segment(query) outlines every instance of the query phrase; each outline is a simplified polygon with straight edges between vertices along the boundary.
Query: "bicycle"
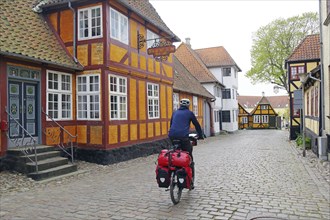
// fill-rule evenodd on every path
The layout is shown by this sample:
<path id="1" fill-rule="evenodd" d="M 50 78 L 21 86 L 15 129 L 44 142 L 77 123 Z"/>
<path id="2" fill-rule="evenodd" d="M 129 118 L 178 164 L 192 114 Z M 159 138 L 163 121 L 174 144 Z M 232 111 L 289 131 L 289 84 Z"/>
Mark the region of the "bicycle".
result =
<path id="1" fill-rule="evenodd" d="M 193 162 L 191 157 L 189 153 L 181 149 L 181 140 L 173 140 L 171 149 L 167 150 L 168 149 L 162 150 L 158 157 L 158 164 L 156 170 L 156 176 L 159 187 L 163 187 L 170 191 L 170 196 L 173 203 L 175 205 L 179 203 L 181 198 L 182 192 L 184 188 L 191 190 L 193 189 L 194 179 L 194 175 L 191 166 Z M 192 145 L 192 146 L 196 146 L 198 137 L 196 134 L 190 134 L 189 139 Z"/>

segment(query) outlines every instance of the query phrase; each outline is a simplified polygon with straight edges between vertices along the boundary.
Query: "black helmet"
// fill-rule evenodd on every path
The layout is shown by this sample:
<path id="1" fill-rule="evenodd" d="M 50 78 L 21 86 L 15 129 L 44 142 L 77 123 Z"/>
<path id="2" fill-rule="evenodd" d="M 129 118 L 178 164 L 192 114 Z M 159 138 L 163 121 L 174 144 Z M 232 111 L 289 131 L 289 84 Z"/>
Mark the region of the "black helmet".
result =
<path id="1" fill-rule="evenodd" d="M 180 100 L 180 106 L 184 106 L 188 107 L 190 104 L 190 100 L 186 98 L 184 98 Z"/>

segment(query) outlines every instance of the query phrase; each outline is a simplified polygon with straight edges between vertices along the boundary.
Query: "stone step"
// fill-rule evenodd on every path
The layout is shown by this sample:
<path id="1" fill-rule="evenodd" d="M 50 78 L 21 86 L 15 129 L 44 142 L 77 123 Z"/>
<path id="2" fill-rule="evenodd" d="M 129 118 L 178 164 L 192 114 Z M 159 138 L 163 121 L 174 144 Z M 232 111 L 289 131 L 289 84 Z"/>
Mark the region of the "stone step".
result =
<path id="1" fill-rule="evenodd" d="M 55 167 L 64 165 L 68 164 L 68 159 L 66 158 L 57 156 L 57 157 L 48 158 L 43 160 L 38 161 L 38 171 L 40 171 L 50 169 Z M 29 173 L 37 171 L 36 170 L 35 163 L 33 162 L 28 162 L 26 163 L 27 169 Z"/>
<path id="2" fill-rule="evenodd" d="M 9 148 L 7 152 L 7 154 L 18 156 L 22 156 L 26 155 L 21 151 L 25 150 L 28 154 L 29 155 L 34 155 L 34 148 L 32 146 L 25 148 L 23 146 L 21 147 Z M 36 148 L 37 154 L 40 153 L 51 151 L 57 150 L 56 149 L 56 147 L 43 145 L 37 145 Z"/>
<path id="3" fill-rule="evenodd" d="M 77 171 L 77 165 L 73 164 L 67 164 L 65 165 L 59 166 L 52 168 L 40 171 L 38 173 L 34 172 L 28 174 L 27 176 L 32 178 L 33 179 L 38 181 L 50 178 L 57 176 L 56 177 L 67 174 L 73 172 Z"/>
<path id="4" fill-rule="evenodd" d="M 37 161 L 43 160 L 46 159 L 55 157 L 59 157 L 61 154 L 61 152 L 59 151 L 48 151 L 46 152 L 38 153 L 37 156 Z M 28 158 L 28 156 L 24 155 L 25 156 L 20 156 L 19 159 L 26 163 L 31 162 Z M 29 155 L 29 158 L 33 161 L 35 161 L 35 156 L 33 155 Z"/>

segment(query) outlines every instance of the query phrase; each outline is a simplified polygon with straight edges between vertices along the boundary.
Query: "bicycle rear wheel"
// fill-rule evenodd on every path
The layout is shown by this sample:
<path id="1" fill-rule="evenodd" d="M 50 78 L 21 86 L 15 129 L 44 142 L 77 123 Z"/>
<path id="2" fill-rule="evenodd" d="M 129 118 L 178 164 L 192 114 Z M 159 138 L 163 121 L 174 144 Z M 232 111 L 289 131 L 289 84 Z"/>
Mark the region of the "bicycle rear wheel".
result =
<path id="1" fill-rule="evenodd" d="M 170 193 L 171 199 L 174 205 L 178 204 L 180 201 L 183 188 L 179 187 L 178 185 L 176 175 L 174 171 L 171 176 L 170 191 Z"/>

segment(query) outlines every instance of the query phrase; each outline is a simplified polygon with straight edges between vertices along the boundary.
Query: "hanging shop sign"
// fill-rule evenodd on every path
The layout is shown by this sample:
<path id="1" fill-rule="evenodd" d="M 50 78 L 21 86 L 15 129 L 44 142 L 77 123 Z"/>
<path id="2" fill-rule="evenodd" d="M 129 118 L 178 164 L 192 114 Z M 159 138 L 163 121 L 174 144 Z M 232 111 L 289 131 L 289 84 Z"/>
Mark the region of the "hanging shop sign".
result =
<path id="1" fill-rule="evenodd" d="M 137 37 L 138 39 L 138 51 L 142 48 L 144 47 L 145 42 L 150 41 L 155 41 L 153 45 L 149 48 L 147 50 L 147 54 L 149 55 L 153 55 L 154 59 L 159 62 L 167 60 L 169 55 L 172 53 L 173 53 L 177 50 L 176 49 L 174 45 L 172 45 L 172 42 L 164 40 L 166 38 L 160 38 L 150 39 L 146 40 L 143 35 L 138 33 Z"/>

